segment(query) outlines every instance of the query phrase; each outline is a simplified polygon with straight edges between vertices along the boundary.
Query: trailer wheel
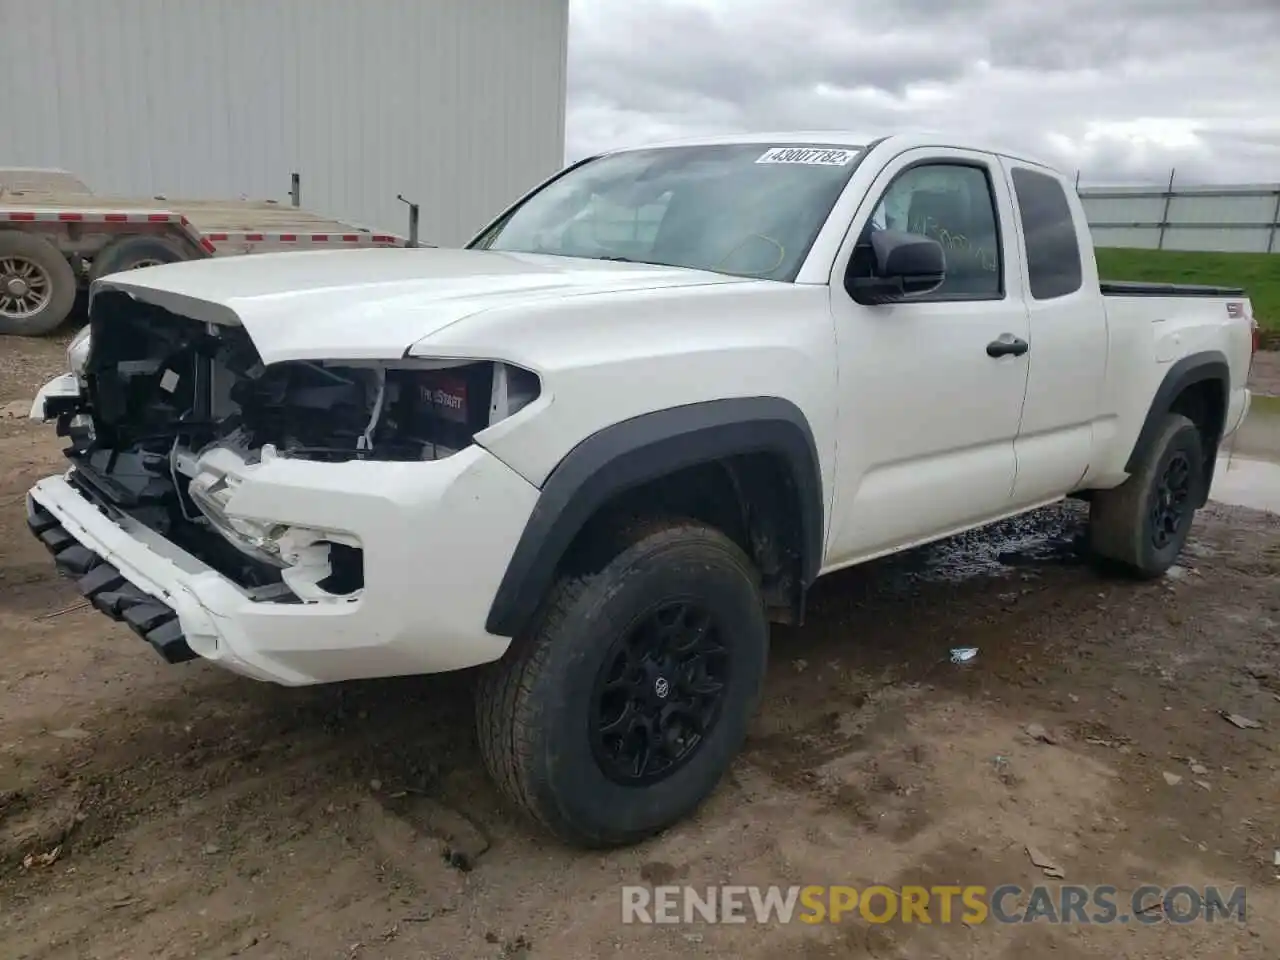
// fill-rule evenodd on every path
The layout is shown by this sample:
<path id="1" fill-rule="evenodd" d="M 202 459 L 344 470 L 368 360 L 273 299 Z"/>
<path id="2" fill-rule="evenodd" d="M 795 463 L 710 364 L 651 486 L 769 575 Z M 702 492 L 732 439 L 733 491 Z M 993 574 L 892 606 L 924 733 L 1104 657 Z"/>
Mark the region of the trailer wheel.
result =
<path id="1" fill-rule="evenodd" d="M 77 288 L 75 273 L 67 260 L 54 245 L 40 237 L 12 231 L 0 231 L 0 333 L 23 336 L 41 336 L 52 332 L 65 320 L 74 305 Z"/>
<path id="2" fill-rule="evenodd" d="M 91 283 L 103 276 L 134 269 L 186 260 L 189 256 L 178 244 L 166 238 L 153 236 L 123 236 L 109 243 L 94 257 L 89 277 Z"/>

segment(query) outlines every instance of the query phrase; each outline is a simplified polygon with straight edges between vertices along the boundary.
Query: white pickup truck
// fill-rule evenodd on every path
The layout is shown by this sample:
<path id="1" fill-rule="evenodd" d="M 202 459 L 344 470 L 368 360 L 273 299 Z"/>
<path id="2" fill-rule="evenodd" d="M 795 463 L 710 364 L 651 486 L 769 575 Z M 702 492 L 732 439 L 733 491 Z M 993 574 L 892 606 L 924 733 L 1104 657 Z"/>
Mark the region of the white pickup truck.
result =
<path id="1" fill-rule="evenodd" d="M 1089 499 L 1093 551 L 1139 577 L 1159 576 L 1176 559 L 1209 486 L 1218 447 L 1245 417 L 1254 334 L 1250 306 L 1240 290 L 1099 284 L 1085 219 L 1070 181 L 1033 160 L 943 140 L 894 136 L 869 143 L 830 132 L 710 139 L 609 153 L 572 165 L 506 210 L 465 249 L 383 249 L 278 254 L 147 267 L 96 281 L 87 331 L 68 349 L 72 371 L 42 389 L 32 416 L 57 421 L 72 466 L 29 491 L 29 525 L 96 608 L 128 624 L 170 662 L 201 657 L 253 678 L 289 685 L 478 668 L 477 718 L 484 761 L 505 794 L 567 842 L 596 846 L 632 843 L 686 816 L 711 792 L 741 745 L 762 687 L 771 621 L 799 623 L 813 581 L 828 572 L 1073 496 Z"/>

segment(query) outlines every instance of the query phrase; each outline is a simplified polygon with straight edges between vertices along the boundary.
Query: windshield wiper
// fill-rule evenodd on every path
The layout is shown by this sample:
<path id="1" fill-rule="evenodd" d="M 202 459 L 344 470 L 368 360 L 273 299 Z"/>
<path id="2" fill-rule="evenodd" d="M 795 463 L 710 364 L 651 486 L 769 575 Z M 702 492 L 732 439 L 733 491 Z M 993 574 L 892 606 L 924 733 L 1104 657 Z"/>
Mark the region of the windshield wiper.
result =
<path id="1" fill-rule="evenodd" d="M 604 261 L 618 262 L 665 266 L 675 266 L 675 265 L 663 262 L 657 261 L 639 260 L 623 256 L 612 255 L 593 258 Z"/>

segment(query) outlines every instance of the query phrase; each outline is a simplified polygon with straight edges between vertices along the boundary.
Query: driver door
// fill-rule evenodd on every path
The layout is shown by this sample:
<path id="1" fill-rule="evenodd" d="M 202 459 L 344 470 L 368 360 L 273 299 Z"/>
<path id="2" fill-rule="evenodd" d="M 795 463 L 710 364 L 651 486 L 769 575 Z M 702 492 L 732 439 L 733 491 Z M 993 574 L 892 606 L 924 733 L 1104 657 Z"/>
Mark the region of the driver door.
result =
<path id="1" fill-rule="evenodd" d="M 1016 469 L 1014 449 L 1028 380 L 1029 357 L 988 347 L 999 340 L 1026 343 L 1029 333 L 1019 258 L 1008 242 L 1017 235 L 1011 201 L 997 159 L 984 154 L 957 150 L 913 150 L 899 156 L 879 175 L 858 213 L 833 269 L 830 288 L 837 343 L 839 378 L 837 486 L 825 566 L 829 569 L 953 532 L 1010 513 Z M 868 231 L 887 228 L 925 234 L 942 244 L 946 257 L 946 281 L 932 293 L 869 307 L 854 301 L 844 286 L 846 268 L 866 269 Z"/>

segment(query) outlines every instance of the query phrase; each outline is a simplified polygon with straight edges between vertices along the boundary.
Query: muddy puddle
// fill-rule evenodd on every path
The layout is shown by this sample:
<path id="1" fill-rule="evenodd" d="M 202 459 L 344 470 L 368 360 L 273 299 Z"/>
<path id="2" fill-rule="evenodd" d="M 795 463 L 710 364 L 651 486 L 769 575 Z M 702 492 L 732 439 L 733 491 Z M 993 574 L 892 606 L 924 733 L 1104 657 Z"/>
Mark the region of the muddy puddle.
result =
<path id="1" fill-rule="evenodd" d="M 964 533 L 883 561 L 879 575 L 903 585 L 924 582 L 958 583 L 978 577 L 995 577 L 1009 575 L 1019 569 L 1056 565 L 1073 565 L 1084 561 L 1084 539 L 1087 508 L 1080 504 L 1065 503 Z"/>
<path id="2" fill-rule="evenodd" d="M 1217 464 L 1210 499 L 1223 503 L 1280 513 L 1280 398 L 1256 397 L 1245 422 L 1229 442 Z"/>
<path id="3" fill-rule="evenodd" d="M 1222 503 L 1280 513 L 1280 463 L 1252 458 L 1234 457 L 1220 459 L 1217 466 L 1211 499 Z"/>

